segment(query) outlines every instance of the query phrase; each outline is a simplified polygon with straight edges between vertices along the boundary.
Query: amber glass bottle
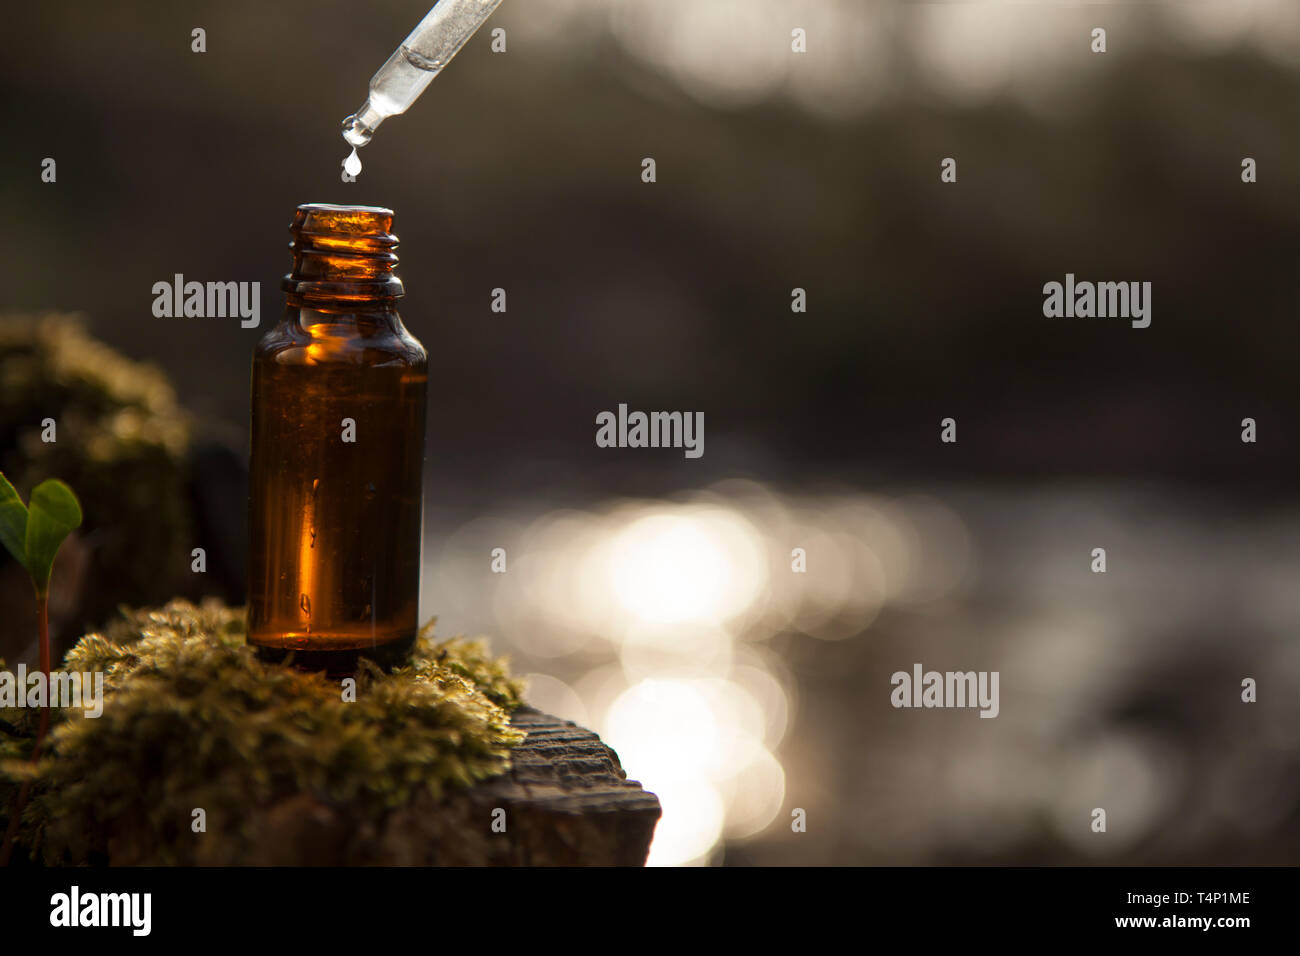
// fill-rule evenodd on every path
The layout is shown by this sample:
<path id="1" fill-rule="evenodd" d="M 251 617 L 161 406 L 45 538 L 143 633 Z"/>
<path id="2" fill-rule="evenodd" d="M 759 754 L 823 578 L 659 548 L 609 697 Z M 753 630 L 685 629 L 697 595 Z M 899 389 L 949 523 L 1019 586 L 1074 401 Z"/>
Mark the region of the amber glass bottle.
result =
<path id="1" fill-rule="evenodd" d="M 312 204 L 298 207 L 291 229 L 294 267 L 283 283 L 288 300 L 283 319 L 259 342 L 252 364 L 248 639 L 265 658 L 281 659 L 292 651 L 294 664 L 336 676 L 354 671 L 360 655 L 390 667 L 408 655 L 417 632 L 422 524 L 422 479 L 428 360 L 422 345 L 404 328 L 394 302 L 405 291 L 394 271 L 397 261 L 390 209 Z"/>

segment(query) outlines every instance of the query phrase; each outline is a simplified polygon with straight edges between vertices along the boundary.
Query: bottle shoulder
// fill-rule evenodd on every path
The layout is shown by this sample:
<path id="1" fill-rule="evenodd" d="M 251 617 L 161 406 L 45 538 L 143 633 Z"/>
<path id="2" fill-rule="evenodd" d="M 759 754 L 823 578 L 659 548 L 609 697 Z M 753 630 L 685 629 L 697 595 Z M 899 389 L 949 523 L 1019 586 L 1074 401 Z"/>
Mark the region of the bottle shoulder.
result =
<path id="1" fill-rule="evenodd" d="M 410 333 L 395 310 L 372 313 L 325 312 L 320 310 L 288 308 L 280 322 L 267 331 L 257 345 L 254 355 L 255 362 L 291 365 L 346 364 L 369 366 L 427 367 L 427 352 L 417 338 Z"/>

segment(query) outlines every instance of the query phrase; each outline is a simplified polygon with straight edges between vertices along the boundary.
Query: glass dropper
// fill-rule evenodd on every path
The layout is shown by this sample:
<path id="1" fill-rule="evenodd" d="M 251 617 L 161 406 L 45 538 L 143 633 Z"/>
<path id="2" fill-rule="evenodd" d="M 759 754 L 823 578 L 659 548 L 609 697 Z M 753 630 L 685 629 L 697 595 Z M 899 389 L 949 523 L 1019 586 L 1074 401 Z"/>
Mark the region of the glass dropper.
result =
<path id="1" fill-rule="evenodd" d="M 502 0 L 439 0 L 371 79 L 368 98 L 361 108 L 343 122 L 343 137 L 354 148 L 366 145 L 384 119 L 404 112 L 496 9 Z"/>

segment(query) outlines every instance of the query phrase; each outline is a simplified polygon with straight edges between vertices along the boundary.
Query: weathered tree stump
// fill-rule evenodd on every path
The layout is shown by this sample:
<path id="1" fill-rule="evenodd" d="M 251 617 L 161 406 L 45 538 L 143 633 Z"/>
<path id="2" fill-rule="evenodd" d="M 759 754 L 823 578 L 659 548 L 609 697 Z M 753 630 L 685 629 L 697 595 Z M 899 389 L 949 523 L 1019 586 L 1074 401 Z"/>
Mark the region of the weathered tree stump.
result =
<path id="1" fill-rule="evenodd" d="M 593 865 L 643 866 L 661 811 L 658 798 L 627 778 L 616 755 L 594 732 L 523 706 L 512 715 L 512 725 L 527 731 L 527 739 L 512 752 L 510 773 L 448 798 L 436 806 L 407 808 L 392 815 L 381 843 L 391 862 L 416 864 Z M 504 823 L 504 832 L 493 832 L 494 818 Z"/>
<path id="2" fill-rule="evenodd" d="M 253 865 L 330 865 L 345 857 L 361 864 L 425 866 L 530 865 L 644 865 L 661 809 L 657 797 L 626 777 L 615 752 L 588 729 L 523 706 L 512 714 L 512 724 L 528 733 L 524 742 L 512 751 L 510 772 L 470 789 L 453 793 L 441 800 L 423 799 L 388 814 L 382 826 L 356 834 L 342 814 L 306 796 L 286 800 L 264 818 L 258 853 L 246 862 Z"/>

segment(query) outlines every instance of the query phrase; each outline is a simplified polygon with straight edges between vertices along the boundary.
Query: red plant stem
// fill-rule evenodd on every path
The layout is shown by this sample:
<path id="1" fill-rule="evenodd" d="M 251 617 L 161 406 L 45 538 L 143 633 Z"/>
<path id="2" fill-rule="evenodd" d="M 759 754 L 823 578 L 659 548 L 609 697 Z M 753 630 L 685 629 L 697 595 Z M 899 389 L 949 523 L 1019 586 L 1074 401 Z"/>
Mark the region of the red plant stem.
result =
<path id="1" fill-rule="evenodd" d="M 37 594 L 38 616 L 39 652 L 40 666 L 48 684 L 51 666 L 51 651 L 48 622 L 48 592 Z M 46 699 L 46 706 L 43 710 L 48 710 L 49 696 L 47 692 Z"/>
<path id="2" fill-rule="evenodd" d="M 52 690 L 50 678 L 51 672 L 51 648 L 48 621 L 48 592 L 37 594 L 38 611 L 39 649 L 40 666 L 45 678 L 45 693 L 39 726 L 31 759 L 34 764 L 38 760 L 49 727 Z"/>
<path id="3" fill-rule="evenodd" d="M 37 592 L 38 611 L 39 653 L 40 666 L 45 679 L 45 691 L 40 721 L 31 758 L 33 764 L 38 760 L 49 726 L 51 701 L 50 668 L 51 652 L 48 623 L 48 593 Z M 29 794 L 31 781 L 26 779 L 21 786 L 11 813 L 3 843 L 0 847 L 0 867 L 8 866 L 19 826 L 19 822 Z"/>

